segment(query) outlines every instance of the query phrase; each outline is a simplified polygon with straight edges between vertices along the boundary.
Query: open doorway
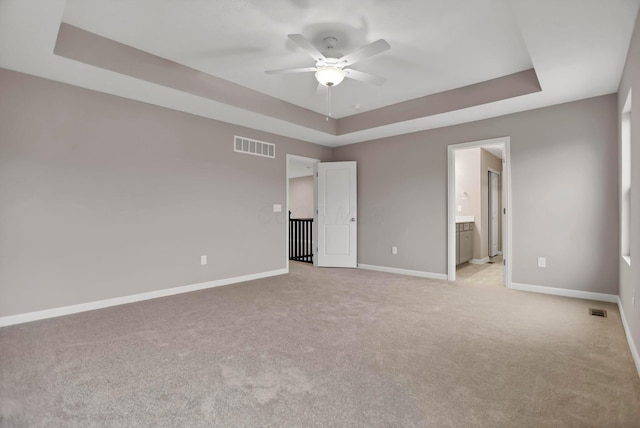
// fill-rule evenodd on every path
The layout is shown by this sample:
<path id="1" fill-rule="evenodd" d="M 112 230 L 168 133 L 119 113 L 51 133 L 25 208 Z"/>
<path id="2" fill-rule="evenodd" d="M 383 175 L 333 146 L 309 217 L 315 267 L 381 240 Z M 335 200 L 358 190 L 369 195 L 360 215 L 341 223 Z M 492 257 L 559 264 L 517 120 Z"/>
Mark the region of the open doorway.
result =
<path id="1" fill-rule="evenodd" d="M 510 257 L 511 252 L 510 215 L 510 154 L 509 137 L 453 145 L 449 146 L 448 237 L 448 280 L 453 281 L 458 280 L 466 282 L 510 287 L 511 280 Z"/>
<path id="2" fill-rule="evenodd" d="M 290 261 L 303 261 L 321 267 L 340 267 L 357 268 L 357 165 L 356 161 L 322 162 L 316 159 L 287 154 L 286 206 L 288 218 L 286 230 L 286 240 L 287 244 L 286 265 L 288 270 Z M 294 223 L 306 223 L 304 230 L 295 229 Z"/>
<path id="3" fill-rule="evenodd" d="M 300 262 L 313 263 L 313 227 L 315 196 L 314 181 L 313 177 L 315 164 L 320 160 L 295 155 L 287 154 L 287 182 L 286 186 L 287 208 L 287 235 L 287 271 L 291 260 Z"/>
<path id="4" fill-rule="evenodd" d="M 490 258 L 498 256 L 502 252 L 500 236 L 501 232 L 500 212 L 501 198 L 501 188 L 500 183 L 501 169 L 499 172 L 488 167 L 488 211 L 487 215 L 488 225 L 488 255 Z M 502 161 L 502 150 L 500 150 L 500 156 L 495 156 Z"/>

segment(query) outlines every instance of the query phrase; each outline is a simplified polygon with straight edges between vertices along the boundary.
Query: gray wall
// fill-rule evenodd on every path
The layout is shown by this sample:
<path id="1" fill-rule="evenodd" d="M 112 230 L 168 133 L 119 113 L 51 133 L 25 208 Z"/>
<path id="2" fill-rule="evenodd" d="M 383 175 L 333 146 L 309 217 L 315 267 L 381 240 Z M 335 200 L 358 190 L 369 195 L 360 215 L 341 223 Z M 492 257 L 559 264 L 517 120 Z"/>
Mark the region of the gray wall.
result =
<path id="1" fill-rule="evenodd" d="M 305 177 L 300 177 L 289 179 L 289 208 L 292 213 L 291 218 L 313 218 L 314 197 L 313 176 L 307 176 Z"/>
<path id="2" fill-rule="evenodd" d="M 359 234 L 359 263 L 447 274 L 447 145 L 506 136 L 511 136 L 513 227 L 513 282 L 603 293 L 618 294 L 618 257 L 617 134 L 616 95 L 610 95 L 466 124 L 334 148 L 334 160 L 358 160 Z M 536 268 L 537 256 L 547 256 L 547 269 Z M 393 257 L 389 250 L 391 245 L 399 246 L 399 254 Z"/>
<path id="3" fill-rule="evenodd" d="M 615 253 L 619 261 L 620 275 L 619 294 L 626 320 L 636 347 L 636 352 L 640 354 L 640 113 L 640 61 L 640 13 L 637 20 L 619 90 L 618 97 L 617 112 L 621 112 L 629 90 L 632 87 L 631 142 L 631 221 L 631 236 L 630 243 L 632 263 L 630 267 L 621 259 L 618 247 Z M 635 290 L 635 308 L 632 302 L 632 296 Z"/>
<path id="4" fill-rule="evenodd" d="M 0 316 L 15 314 L 283 268 L 285 267 L 285 213 L 271 213 L 272 203 L 285 204 L 286 152 L 326 160 L 357 160 L 359 164 L 359 263 L 446 274 L 447 145 L 510 135 L 512 140 L 514 245 L 513 282 L 618 294 L 617 97 L 612 95 L 481 121 L 331 149 L 0 69 Z M 277 144 L 276 160 L 233 153 L 231 143 L 234 133 Z M 630 284 L 638 284 L 638 271 L 627 271 L 620 285 L 629 303 Z M 635 34 L 632 66 L 627 66 L 625 82 L 638 70 L 637 38 Z M 536 256 L 547 256 L 547 269 L 536 268 Z M 208 254 L 210 265 L 199 266 L 200 254 Z M 391 255 L 390 246 L 399 246 L 399 255 Z M 632 246 L 638 247 L 637 229 Z"/>
<path id="5" fill-rule="evenodd" d="M 0 69 L 0 317 L 226 278 L 286 268 L 286 212 L 272 213 L 272 204 L 286 205 L 286 152 L 330 161 L 331 149 L 282 137 Z M 276 143 L 276 160 L 232 152 L 234 134 Z M 200 266 L 201 254 L 208 254 L 209 265 Z"/>

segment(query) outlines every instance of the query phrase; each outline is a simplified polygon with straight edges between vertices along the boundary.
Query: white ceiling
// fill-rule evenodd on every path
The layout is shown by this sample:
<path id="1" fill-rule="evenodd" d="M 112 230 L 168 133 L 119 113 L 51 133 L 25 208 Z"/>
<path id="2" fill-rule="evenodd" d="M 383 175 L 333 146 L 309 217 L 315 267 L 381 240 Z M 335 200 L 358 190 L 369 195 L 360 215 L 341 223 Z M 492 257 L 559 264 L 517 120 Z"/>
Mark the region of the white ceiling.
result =
<path id="1" fill-rule="evenodd" d="M 482 146 L 482 148 L 500 159 L 504 159 L 504 145 L 500 144 L 502 145 L 496 145 Z"/>
<path id="2" fill-rule="evenodd" d="M 640 0 L 404 0 L 396 2 L 381 0 L 340 1 L 286 0 L 275 1 L 243 0 L 0 0 L 0 67 L 10 69 L 200 115 L 331 146 L 471 121 L 616 92 L 624 63 Z M 322 114 L 327 114 L 327 98 L 317 92 L 313 74 L 266 75 L 264 69 L 313 66 L 313 60 L 286 38 L 289 33 L 301 33 L 320 47 L 321 38 L 331 34 L 339 39 L 337 50 L 345 53 L 383 37 L 392 49 L 356 64 L 353 68 L 387 78 L 383 87 L 347 80 L 333 89 L 331 110 L 335 119 L 534 68 L 543 90 L 537 93 L 337 136 L 278 119 L 54 55 L 53 50 L 61 21 L 68 24 Z"/>
<path id="3" fill-rule="evenodd" d="M 333 116 L 338 118 L 359 112 L 352 105 L 359 104 L 363 111 L 438 92 L 471 84 L 531 68 L 531 62 L 518 28 L 506 7 L 494 0 L 454 0 L 440 1 L 406 0 L 399 2 L 365 0 L 353 3 L 342 0 L 304 1 L 256 1 L 217 0 L 213 2 L 194 2 L 198 7 L 185 7 L 184 2 L 149 0 L 126 1 L 68 0 L 63 17 L 65 22 L 123 43 L 321 113 L 327 112 L 326 97 L 316 95 L 316 85 L 313 73 L 278 76 L 264 74 L 264 70 L 313 66 L 316 62 L 288 39 L 286 34 L 301 33 L 320 48 L 323 36 L 334 35 L 339 41 L 334 49 L 344 54 L 382 37 L 393 46 L 389 51 L 358 63 L 354 68 L 388 78 L 383 88 L 347 79 L 333 91 Z"/>
<path id="4" fill-rule="evenodd" d="M 294 157 L 288 159 L 288 178 L 296 178 L 309 176 L 313 176 L 314 170 L 314 164 L 318 161 L 314 161 L 307 158 Z"/>

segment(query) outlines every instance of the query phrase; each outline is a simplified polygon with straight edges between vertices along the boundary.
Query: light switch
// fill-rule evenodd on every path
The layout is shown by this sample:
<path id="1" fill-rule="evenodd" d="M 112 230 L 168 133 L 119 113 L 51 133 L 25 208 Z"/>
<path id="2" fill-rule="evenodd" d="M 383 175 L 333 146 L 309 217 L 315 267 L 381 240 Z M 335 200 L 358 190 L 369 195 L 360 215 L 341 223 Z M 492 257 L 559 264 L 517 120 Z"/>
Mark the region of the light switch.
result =
<path id="1" fill-rule="evenodd" d="M 541 268 L 546 268 L 546 258 L 544 257 L 538 257 L 538 267 Z"/>
<path id="2" fill-rule="evenodd" d="M 273 207 L 273 212 L 282 212 L 282 205 L 280 204 L 274 204 Z"/>

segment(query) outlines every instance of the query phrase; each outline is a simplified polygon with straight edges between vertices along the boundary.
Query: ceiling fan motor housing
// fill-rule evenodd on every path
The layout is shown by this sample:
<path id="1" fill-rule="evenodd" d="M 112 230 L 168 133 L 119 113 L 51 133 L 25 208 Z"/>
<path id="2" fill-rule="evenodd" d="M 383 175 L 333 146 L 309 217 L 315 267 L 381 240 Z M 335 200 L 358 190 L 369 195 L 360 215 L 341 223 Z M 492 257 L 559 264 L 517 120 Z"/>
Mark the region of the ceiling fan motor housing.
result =
<path id="1" fill-rule="evenodd" d="M 289 34 L 289 38 L 316 60 L 315 67 L 309 67 L 285 69 L 281 70 L 270 70 L 266 72 L 272 74 L 276 74 L 306 72 L 314 71 L 316 79 L 319 83 L 327 87 L 332 87 L 341 83 L 346 77 L 379 85 L 383 83 L 385 79 L 355 70 L 345 68 L 357 62 L 382 52 L 390 48 L 390 46 L 385 40 L 381 39 L 359 48 L 346 55 L 334 51 L 338 44 L 338 38 L 334 36 L 328 36 L 323 38 L 323 43 L 326 48 L 327 52 L 322 53 L 314 46 L 301 34 Z"/>

